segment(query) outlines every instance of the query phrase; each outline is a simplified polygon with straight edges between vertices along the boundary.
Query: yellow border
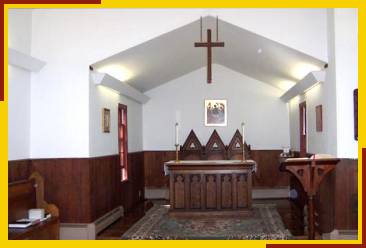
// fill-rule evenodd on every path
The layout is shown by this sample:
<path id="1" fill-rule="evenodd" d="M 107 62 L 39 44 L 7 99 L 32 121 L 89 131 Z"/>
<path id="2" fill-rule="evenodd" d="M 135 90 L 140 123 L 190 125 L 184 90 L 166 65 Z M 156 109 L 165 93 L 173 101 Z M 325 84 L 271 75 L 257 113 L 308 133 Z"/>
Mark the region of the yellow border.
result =
<path id="1" fill-rule="evenodd" d="M 0 234 L 0 239 L 3 245 L 15 247 L 18 246 L 55 246 L 55 247 L 67 245 L 85 245 L 92 246 L 103 245 L 108 242 L 107 246 L 114 246 L 118 247 L 125 246 L 139 246 L 146 247 L 155 246 L 159 247 L 190 246 L 194 245 L 216 247 L 222 247 L 223 245 L 238 246 L 242 246 L 248 244 L 252 247 L 265 247 L 265 244 L 287 243 L 288 244 L 310 244 L 314 243 L 321 244 L 361 244 L 361 238 L 362 203 L 361 199 L 362 189 L 361 177 L 362 173 L 361 158 L 362 151 L 361 147 L 365 147 L 364 135 L 365 129 L 365 117 L 359 114 L 359 147 L 358 184 L 359 193 L 358 197 L 359 201 L 359 239 L 355 241 L 346 241 L 342 240 L 330 241 L 222 241 L 116 241 L 106 241 L 101 244 L 102 241 L 95 242 L 85 241 L 63 241 L 59 242 L 47 241 L 34 241 L 25 243 L 17 241 L 7 241 L 7 207 L 4 203 L 7 196 L 7 157 L 8 151 L 7 130 L 8 104 L 7 100 L 8 96 L 7 92 L 8 86 L 8 70 L 7 66 L 8 56 L 7 52 L 8 40 L 7 36 L 8 32 L 8 22 L 7 17 L 9 8 L 240 8 L 247 8 L 251 7 L 260 8 L 309 8 L 346 7 L 359 8 L 358 14 L 359 22 L 359 68 L 365 68 L 365 50 L 366 42 L 365 38 L 366 22 L 366 1 L 358 0 L 326 0 L 321 2 L 317 0 L 299 1 L 295 2 L 292 0 L 263 0 L 259 1 L 247 0 L 238 1 L 228 0 L 224 1 L 212 0 L 187 0 L 183 2 L 178 2 L 158 0 L 152 1 L 145 0 L 124 2 L 119 2 L 111 0 L 104 0 L 101 5 L 43 4 L 9 4 L 4 6 L 4 66 L 5 102 L 0 102 L 0 114 L 1 118 L 0 127 L 0 160 L 1 166 L 0 173 L 2 184 L 0 190 L 3 206 L 0 216 L 1 221 Z M 365 70 L 359 70 L 359 112 L 364 108 L 365 104 L 363 89 L 366 74 Z"/>

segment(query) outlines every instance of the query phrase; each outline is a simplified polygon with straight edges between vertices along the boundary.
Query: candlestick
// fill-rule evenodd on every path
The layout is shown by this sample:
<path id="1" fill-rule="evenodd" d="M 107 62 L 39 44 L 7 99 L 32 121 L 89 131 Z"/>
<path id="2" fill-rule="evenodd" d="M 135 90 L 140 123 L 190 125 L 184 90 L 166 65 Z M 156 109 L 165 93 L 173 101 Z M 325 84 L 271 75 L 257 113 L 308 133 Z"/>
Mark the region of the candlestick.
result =
<path id="1" fill-rule="evenodd" d="M 242 127 L 242 152 L 243 152 L 242 156 L 242 160 L 245 161 L 245 125 L 243 121 L 241 125 Z"/>
<path id="2" fill-rule="evenodd" d="M 175 123 L 175 145 L 178 145 L 179 143 L 178 132 L 178 128 L 179 124 L 177 123 Z"/>
<path id="3" fill-rule="evenodd" d="M 179 144 L 177 144 L 175 145 L 176 149 L 176 157 L 175 162 L 179 162 L 179 151 L 178 150 Z"/>

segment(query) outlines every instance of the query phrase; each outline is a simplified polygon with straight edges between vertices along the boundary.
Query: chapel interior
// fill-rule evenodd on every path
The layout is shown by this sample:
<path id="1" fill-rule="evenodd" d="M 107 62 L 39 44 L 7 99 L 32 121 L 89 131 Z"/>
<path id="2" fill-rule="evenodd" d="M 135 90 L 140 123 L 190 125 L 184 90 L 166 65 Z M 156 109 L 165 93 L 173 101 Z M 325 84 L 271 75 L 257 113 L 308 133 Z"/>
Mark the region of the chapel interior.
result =
<path id="1" fill-rule="evenodd" d="M 8 10 L 8 83 L 6 96 L 8 103 L 8 239 L 286 239 L 297 240 L 318 239 L 358 239 L 358 129 L 357 125 L 358 85 L 358 9 L 67 9 L 13 9 Z M 21 228 L 10 225 L 24 218 L 34 221 L 29 227 Z"/>

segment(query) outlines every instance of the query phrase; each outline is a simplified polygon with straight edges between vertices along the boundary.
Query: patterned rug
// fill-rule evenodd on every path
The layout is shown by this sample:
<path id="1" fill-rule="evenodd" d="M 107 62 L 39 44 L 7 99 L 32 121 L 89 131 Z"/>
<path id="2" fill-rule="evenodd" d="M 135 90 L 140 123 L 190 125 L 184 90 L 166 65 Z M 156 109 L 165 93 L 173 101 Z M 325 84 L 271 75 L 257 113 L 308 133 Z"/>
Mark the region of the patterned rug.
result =
<path id="1" fill-rule="evenodd" d="M 253 204 L 253 214 L 249 217 L 242 218 L 228 217 L 210 217 L 180 218 L 176 218 L 168 216 L 169 205 L 164 205 L 156 204 L 148 211 L 144 217 L 122 235 L 122 239 L 127 240 L 165 240 L 169 239 L 180 240 L 205 240 L 209 239 L 216 240 L 225 240 L 229 239 L 240 240 L 269 240 L 292 239 L 292 235 L 284 226 L 274 204 Z"/>

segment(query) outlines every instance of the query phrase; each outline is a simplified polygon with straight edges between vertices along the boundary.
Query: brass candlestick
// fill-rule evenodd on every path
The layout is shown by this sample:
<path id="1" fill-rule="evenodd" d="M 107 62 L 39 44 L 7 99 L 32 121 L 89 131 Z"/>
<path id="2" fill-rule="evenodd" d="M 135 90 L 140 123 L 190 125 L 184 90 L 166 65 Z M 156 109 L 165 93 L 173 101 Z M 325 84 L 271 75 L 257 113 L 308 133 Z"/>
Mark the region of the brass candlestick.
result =
<path id="1" fill-rule="evenodd" d="M 178 147 L 179 149 L 179 144 L 175 144 L 176 150 L 176 157 L 175 162 L 179 162 L 179 154 Z"/>
<path id="2" fill-rule="evenodd" d="M 242 161 L 245 161 L 245 145 L 243 142 L 242 149 L 242 154 L 243 152 L 242 157 Z"/>

